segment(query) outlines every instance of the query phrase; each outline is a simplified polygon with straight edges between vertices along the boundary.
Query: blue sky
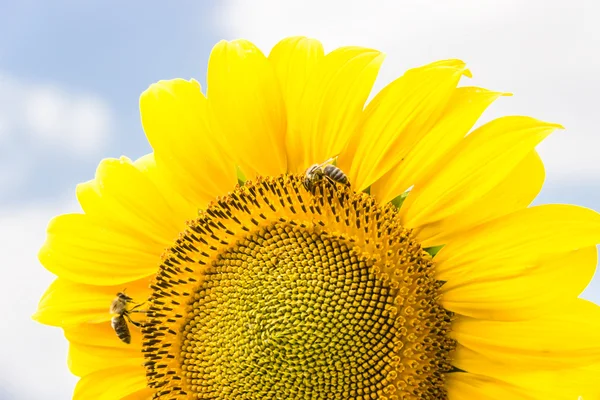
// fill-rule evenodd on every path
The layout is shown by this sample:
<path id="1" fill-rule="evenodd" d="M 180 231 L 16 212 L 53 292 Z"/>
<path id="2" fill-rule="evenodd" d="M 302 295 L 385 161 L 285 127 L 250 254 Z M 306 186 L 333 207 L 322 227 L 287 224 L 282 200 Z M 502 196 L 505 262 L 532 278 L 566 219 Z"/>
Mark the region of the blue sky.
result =
<path id="1" fill-rule="evenodd" d="M 24 1 L 2 6 L 1 12 L 5 20 L 0 27 L 0 68 L 5 78 L 40 86 L 53 85 L 74 96 L 92 95 L 108 107 L 110 123 L 102 134 L 101 146 L 81 157 L 60 149 L 52 151 L 43 146 L 33 149 L 19 137 L 11 138 L 15 146 L 2 147 L 0 155 L 15 151 L 25 158 L 35 154 L 37 161 L 30 178 L 17 190 L 2 194 L 0 202 L 12 204 L 33 197 L 57 196 L 79 181 L 90 179 L 99 158 L 125 154 L 135 158 L 150 151 L 139 122 L 138 95 L 156 80 L 177 77 L 194 77 L 204 82 L 206 62 L 212 44 L 220 38 L 210 19 L 212 2 L 185 2 L 183 9 L 160 6 L 158 2 L 127 2 L 119 4 L 103 1 L 66 1 L 58 2 Z M 45 168 L 44 163 L 52 163 L 53 169 Z"/>
<path id="2" fill-rule="evenodd" d="M 167 2 L 65 1 L 28 1 L 0 3 L 0 240 L 5 258 L 1 266 L 4 279 L 0 283 L 0 301 L 11 306 L 4 320 L 13 328 L 0 330 L 0 399 L 69 398 L 74 382 L 66 368 L 66 344 L 59 330 L 37 325 L 28 318 L 52 276 L 38 265 L 35 254 L 44 237 L 45 224 L 56 213 L 77 210 L 74 194 L 75 184 L 92 178 L 99 159 L 124 155 L 134 159 L 150 151 L 139 122 L 138 97 L 153 81 L 178 77 L 195 78 L 204 84 L 207 59 L 212 45 L 219 40 L 244 37 L 256 42 L 265 52 L 284 35 L 301 34 L 320 38 L 328 49 L 351 43 L 382 49 L 389 54 L 375 88 L 380 88 L 404 70 L 441 58 L 460 57 L 468 62 L 476 78 L 463 84 L 513 92 L 516 96 L 499 100 L 483 118 L 487 119 L 508 114 L 525 114 L 565 124 L 568 130 L 557 133 L 538 148 L 547 166 L 547 183 L 536 203 L 574 203 L 600 210 L 600 163 L 596 162 L 600 141 L 596 121 L 600 63 L 600 30 L 594 22 L 600 16 L 599 7 L 590 1 L 574 0 L 568 9 L 560 1 L 480 1 L 460 0 L 445 2 L 380 1 L 371 6 L 359 1 L 195 1 Z M 584 296 L 600 303 L 600 281 L 597 277 Z"/>

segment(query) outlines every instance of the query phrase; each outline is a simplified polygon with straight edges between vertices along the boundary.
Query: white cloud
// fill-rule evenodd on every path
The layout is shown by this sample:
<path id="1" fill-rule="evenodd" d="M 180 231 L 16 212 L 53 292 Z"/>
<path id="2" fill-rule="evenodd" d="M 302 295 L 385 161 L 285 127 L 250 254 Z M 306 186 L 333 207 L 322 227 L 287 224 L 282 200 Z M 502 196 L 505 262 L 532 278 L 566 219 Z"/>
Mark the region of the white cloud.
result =
<path id="1" fill-rule="evenodd" d="M 6 193 L 10 191 L 17 191 L 23 188 L 32 174 L 34 168 L 33 161 L 14 153 L 9 153 L 0 157 L 0 178 L 0 201 L 3 198 L 2 193 Z"/>
<path id="2" fill-rule="evenodd" d="M 41 325 L 32 320 L 31 316 L 36 309 L 38 301 L 48 285 L 53 279 L 52 275 L 44 270 L 37 260 L 37 252 L 45 237 L 45 229 L 51 217 L 60 213 L 78 209 L 70 202 L 65 201 L 54 204 L 31 204 L 15 209 L 0 212 L 0 241 L 3 255 L 0 270 L 2 277 L 0 281 L 0 304 L 4 305 L 2 312 L 2 328 L 0 332 L 0 361 L 0 398 L 23 399 L 66 399 L 71 397 L 76 380 L 67 369 L 67 342 L 61 330 Z"/>
<path id="3" fill-rule="evenodd" d="M 502 115 L 523 114 L 562 123 L 568 131 L 558 133 L 539 148 L 547 166 L 548 179 L 556 181 L 571 180 L 586 182 L 600 178 L 600 164 L 597 160 L 600 149 L 600 136 L 595 119 L 597 112 L 597 93 L 600 89 L 600 52 L 596 51 L 600 34 L 600 26 L 593 21 L 600 10 L 600 3 L 583 0 L 574 0 L 567 3 L 556 0 L 536 0 L 527 2 L 499 0 L 407 1 L 392 0 L 372 2 L 354 0 L 285 2 L 274 0 L 243 1 L 234 0 L 219 3 L 216 20 L 225 38 L 243 37 L 252 40 L 266 52 L 283 36 L 304 35 L 320 39 L 329 50 L 341 45 L 359 45 L 376 48 L 386 52 L 388 56 L 376 85 L 377 89 L 401 74 L 405 69 L 443 58 L 460 58 L 466 60 L 476 77 L 470 81 L 463 81 L 464 85 L 476 85 L 515 93 L 514 97 L 500 99 L 484 117 L 488 119 Z"/>
<path id="4" fill-rule="evenodd" d="M 47 162 L 62 158 L 81 159 L 98 154 L 105 148 L 109 141 L 114 121 L 113 114 L 106 102 L 94 95 L 70 91 L 56 84 L 36 84 L 5 75 L 0 73 L 0 172 L 0 202 L 4 193 L 17 191 L 27 186 L 37 167 L 36 163 L 42 155 Z"/>
<path id="5" fill-rule="evenodd" d="M 112 111 L 106 103 L 95 95 L 70 91 L 55 84 L 35 84 L 4 75 L 0 75 L 0 143 L 12 140 L 17 142 L 27 140 L 32 147 L 45 150 L 56 151 L 68 156 L 81 157 L 88 156 L 96 153 L 108 143 L 113 123 Z"/>

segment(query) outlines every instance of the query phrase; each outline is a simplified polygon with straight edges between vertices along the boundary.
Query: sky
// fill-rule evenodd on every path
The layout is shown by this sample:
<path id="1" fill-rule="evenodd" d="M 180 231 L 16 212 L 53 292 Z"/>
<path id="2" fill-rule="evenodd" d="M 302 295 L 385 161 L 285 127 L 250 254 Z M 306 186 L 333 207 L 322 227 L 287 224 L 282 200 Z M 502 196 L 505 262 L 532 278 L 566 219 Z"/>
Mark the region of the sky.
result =
<path id="1" fill-rule="evenodd" d="M 360 45 L 386 51 L 387 57 L 374 89 L 379 89 L 408 69 L 443 58 L 461 58 L 467 62 L 475 78 L 461 83 L 514 93 L 513 97 L 500 98 L 484 115 L 483 122 L 502 115 L 524 114 L 563 124 L 567 130 L 557 132 L 537 148 L 546 164 L 547 181 L 536 203 L 573 203 L 600 210 L 600 174 L 597 94 L 600 90 L 600 25 L 600 6 L 595 0 L 547 1 L 488 0 L 354 1 L 309 1 L 225 0 L 164 2 L 148 1 L 118 2 L 114 1 L 28 0 L 17 2 L 0 1 L 0 248 L 4 257 L 0 265 L 0 302 L 5 305 L 0 333 L 0 399 L 70 399 L 75 380 L 66 368 L 67 343 L 59 329 L 42 326 L 30 320 L 40 296 L 54 277 L 38 264 L 36 253 L 44 238 L 46 224 L 53 215 L 79 210 L 74 195 L 75 184 L 91 179 L 101 158 L 125 155 L 134 159 L 150 151 L 139 122 L 138 97 L 154 81 L 179 77 L 205 82 L 206 64 L 211 47 L 221 39 L 248 38 L 267 52 L 281 37 L 300 34 L 320 39 L 328 51 L 340 45 Z M 598 275 L 582 296 L 600 304 L 600 279 Z"/>

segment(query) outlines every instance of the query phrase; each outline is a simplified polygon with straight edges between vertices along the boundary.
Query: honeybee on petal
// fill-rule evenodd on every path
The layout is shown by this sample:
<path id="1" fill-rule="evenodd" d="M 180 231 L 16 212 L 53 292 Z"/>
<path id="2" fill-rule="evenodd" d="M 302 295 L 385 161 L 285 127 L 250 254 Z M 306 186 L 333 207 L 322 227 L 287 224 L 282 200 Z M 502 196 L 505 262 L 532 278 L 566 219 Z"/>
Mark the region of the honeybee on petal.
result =
<path id="1" fill-rule="evenodd" d="M 324 179 L 335 185 L 337 183 L 350 187 L 350 183 L 347 177 L 342 170 L 334 165 L 334 163 L 337 157 L 333 157 L 320 164 L 315 164 L 309 167 L 305 172 L 303 184 L 307 191 L 314 193 L 316 185 Z"/>
<path id="2" fill-rule="evenodd" d="M 142 323 L 132 320 L 130 314 L 133 313 L 144 313 L 144 310 L 137 310 L 144 303 L 139 303 L 130 308 L 129 307 L 130 304 L 134 304 L 133 299 L 129 296 L 122 292 L 118 292 L 116 298 L 111 302 L 110 311 L 114 315 L 111 320 L 111 325 L 119 339 L 128 345 L 131 341 L 131 334 L 127 322 L 128 322 L 137 327 L 141 327 Z"/>

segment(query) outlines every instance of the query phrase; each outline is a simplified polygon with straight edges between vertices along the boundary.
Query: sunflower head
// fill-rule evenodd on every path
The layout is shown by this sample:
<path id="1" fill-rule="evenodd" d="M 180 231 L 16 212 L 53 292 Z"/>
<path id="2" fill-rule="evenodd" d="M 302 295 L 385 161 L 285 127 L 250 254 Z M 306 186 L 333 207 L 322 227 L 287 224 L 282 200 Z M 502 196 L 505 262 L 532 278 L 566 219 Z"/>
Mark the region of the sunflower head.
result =
<path id="1" fill-rule="evenodd" d="M 409 373 L 417 386 L 403 388 L 416 396 L 441 396 L 445 393 L 443 373 L 450 370 L 449 355 L 455 342 L 447 336 L 452 314 L 439 305 L 439 283 L 435 278 L 431 258 L 398 221 L 398 213 L 394 206 L 379 206 L 372 197 L 326 181 L 311 195 L 302 185 L 304 177 L 289 175 L 251 181 L 211 204 L 176 242 L 159 269 L 149 302 L 149 318 L 143 331 L 148 381 L 161 395 L 206 398 L 242 398 L 250 393 L 257 398 L 297 398 L 328 395 L 342 398 L 369 397 L 393 393 L 403 384 L 401 372 Z M 187 379 L 172 379 L 182 375 Z"/>
<path id="2" fill-rule="evenodd" d="M 41 322 L 62 327 L 70 343 L 69 366 L 81 378 L 74 392 L 75 399 L 374 399 L 571 398 L 600 395 L 593 382 L 600 367 L 599 306 L 576 298 L 593 275 L 596 264 L 596 244 L 600 242 L 600 216 L 589 209 L 559 205 L 528 207 L 543 183 L 544 169 L 534 147 L 560 125 L 523 117 L 503 117 L 471 130 L 482 112 L 503 93 L 458 84 L 469 72 L 461 60 L 443 60 L 413 69 L 388 85 L 365 106 L 383 56 L 372 48 L 344 47 L 325 54 L 319 41 L 295 36 L 279 42 L 267 57 L 249 41 L 219 42 L 209 59 L 206 96 L 197 82 L 178 79 L 155 83 L 140 97 L 141 121 L 154 152 L 133 162 L 126 158 L 102 161 L 94 179 L 79 186 L 77 194 L 84 213 L 59 216 L 52 221 L 39 260 L 58 277 L 45 294 L 35 318 Z"/>

